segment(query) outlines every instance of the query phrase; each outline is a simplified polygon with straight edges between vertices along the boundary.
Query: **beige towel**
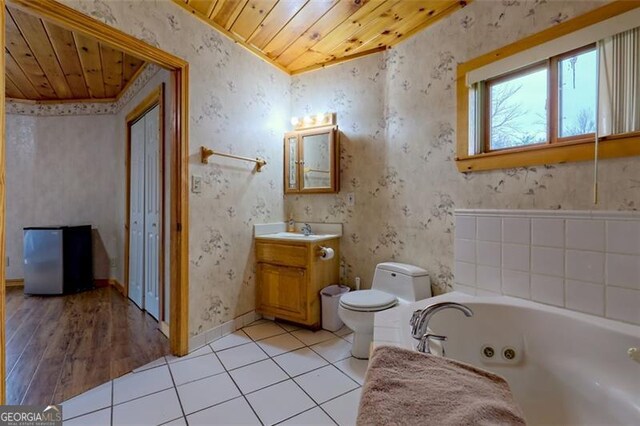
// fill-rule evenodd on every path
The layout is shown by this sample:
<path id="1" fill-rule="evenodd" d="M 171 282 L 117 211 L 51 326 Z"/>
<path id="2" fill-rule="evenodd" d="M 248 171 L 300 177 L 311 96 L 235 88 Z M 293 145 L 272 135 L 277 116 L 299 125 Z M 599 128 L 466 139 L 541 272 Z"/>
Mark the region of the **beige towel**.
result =
<path id="1" fill-rule="evenodd" d="M 520 409 L 515 403 L 507 382 L 500 376 L 457 361 L 390 346 L 377 347 L 371 357 L 362 394 L 357 421 L 358 425 L 526 425 Z"/>

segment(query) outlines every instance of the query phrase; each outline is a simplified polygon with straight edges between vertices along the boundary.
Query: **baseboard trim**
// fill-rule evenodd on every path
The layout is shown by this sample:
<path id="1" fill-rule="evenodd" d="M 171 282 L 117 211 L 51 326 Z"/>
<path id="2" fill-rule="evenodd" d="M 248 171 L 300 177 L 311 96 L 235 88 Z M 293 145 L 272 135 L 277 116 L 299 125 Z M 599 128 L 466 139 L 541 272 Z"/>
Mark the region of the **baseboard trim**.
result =
<path id="1" fill-rule="evenodd" d="M 99 278 L 99 279 L 92 280 L 96 287 L 106 287 L 111 286 L 115 287 L 118 292 L 124 296 L 124 287 L 117 279 L 113 278 Z M 4 284 L 5 288 L 14 287 L 24 287 L 24 278 L 11 278 L 13 279 L 4 280 Z"/>
<path id="2" fill-rule="evenodd" d="M 23 287 L 24 285 L 24 279 L 20 278 L 22 279 L 6 279 L 5 282 L 5 287 Z"/>
<path id="3" fill-rule="evenodd" d="M 112 286 L 116 288 L 121 294 L 125 295 L 124 291 L 124 287 L 117 279 L 112 278 L 108 279 L 94 279 L 94 285 L 97 287 L 103 287 Z M 21 279 L 5 279 L 5 288 L 14 287 L 24 287 L 24 279 L 20 278 Z"/>
<path id="4" fill-rule="evenodd" d="M 117 279 L 112 278 L 107 281 L 109 281 L 109 285 L 114 286 L 116 290 L 124 296 L 126 296 L 125 292 L 125 288 L 123 284 L 118 281 Z"/>
<path id="5" fill-rule="evenodd" d="M 189 342 L 189 353 L 197 349 L 213 342 L 227 335 L 232 333 L 253 322 L 263 318 L 263 317 L 254 310 L 239 316 L 234 319 L 221 324 L 206 331 L 190 337 Z"/>
<path id="6" fill-rule="evenodd" d="M 99 288 L 106 287 L 110 286 L 110 280 L 108 279 L 94 279 L 94 286 Z"/>
<path id="7" fill-rule="evenodd" d="M 162 333 L 168 338 L 170 337 L 170 327 L 168 323 L 164 321 L 160 321 L 159 324 L 159 328 Z"/>

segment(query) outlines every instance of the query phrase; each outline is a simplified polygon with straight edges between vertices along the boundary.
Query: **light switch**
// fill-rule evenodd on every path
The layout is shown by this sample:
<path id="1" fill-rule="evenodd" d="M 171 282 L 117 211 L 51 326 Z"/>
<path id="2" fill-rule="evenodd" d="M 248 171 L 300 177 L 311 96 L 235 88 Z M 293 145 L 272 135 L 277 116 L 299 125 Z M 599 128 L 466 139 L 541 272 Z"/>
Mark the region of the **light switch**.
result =
<path id="1" fill-rule="evenodd" d="M 197 175 L 192 175 L 191 189 L 192 193 L 201 193 L 202 189 L 202 177 Z"/>

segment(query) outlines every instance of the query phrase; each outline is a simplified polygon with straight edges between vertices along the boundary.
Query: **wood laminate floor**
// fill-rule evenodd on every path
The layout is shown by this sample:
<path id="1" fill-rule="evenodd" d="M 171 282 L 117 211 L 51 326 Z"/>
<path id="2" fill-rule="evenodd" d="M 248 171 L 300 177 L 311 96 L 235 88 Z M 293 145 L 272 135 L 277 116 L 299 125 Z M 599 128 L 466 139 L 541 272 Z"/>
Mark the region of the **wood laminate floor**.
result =
<path id="1" fill-rule="evenodd" d="M 22 287 L 6 288 L 6 328 L 7 404 L 41 404 L 60 403 L 91 388 L 113 379 L 169 353 L 169 340 L 159 331 L 157 322 L 111 286 L 72 295 L 46 297 L 36 296 L 24 296 Z"/>

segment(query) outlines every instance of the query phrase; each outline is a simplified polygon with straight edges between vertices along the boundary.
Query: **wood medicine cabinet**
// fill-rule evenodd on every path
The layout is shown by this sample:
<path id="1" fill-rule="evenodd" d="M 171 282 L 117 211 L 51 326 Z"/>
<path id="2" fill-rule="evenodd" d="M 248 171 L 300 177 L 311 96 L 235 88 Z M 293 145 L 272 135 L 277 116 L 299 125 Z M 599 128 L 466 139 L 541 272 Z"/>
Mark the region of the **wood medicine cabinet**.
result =
<path id="1" fill-rule="evenodd" d="M 339 193 L 339 135 L 337 126 L 326 126 L 307 130 L 292 131 L 285 134 L 284 143 L 284 178 L 285 194 L 292 193 Z"/>

